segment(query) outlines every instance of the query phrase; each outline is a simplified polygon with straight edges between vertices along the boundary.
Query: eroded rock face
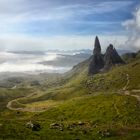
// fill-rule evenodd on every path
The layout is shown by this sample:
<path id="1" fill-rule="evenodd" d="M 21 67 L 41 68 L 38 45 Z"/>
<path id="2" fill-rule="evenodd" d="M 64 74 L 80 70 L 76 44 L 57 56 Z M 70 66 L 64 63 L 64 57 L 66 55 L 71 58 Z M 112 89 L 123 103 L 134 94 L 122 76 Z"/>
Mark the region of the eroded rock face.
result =
<path id="1" fill-rule="evenodd" d="M 103 55 L 101 54 L 99 55 L 93 55 L 92 57 L 92 61 L 90 62 L 89 69 L 89 74 L 95 74 L 99 72 L 104 66 Z"/>
<path id="2" fill-rule="evenodd" d="M 105 71 L 110 69 L 113 65 L 120 64 L 124 64 L 124 62 L 117 52 L 115 48 L 114 48 L 112 44 L 109 45 L 107 49 L 105 54 L 103 55 L 101 52 L 101 47 L 100 42 L 97 36 L 96 35 L 95 42 L 94 46 L 93 55 L 91 59 L 90 58 L 89 71 L 90 76 L 91 74 L 95 74 L 101 71 Z"/>
<path id="3" fill-rule="evenodd" d="M 101 47 L 98 37 L 96 35 L 95 41 L 93 53 L 94 55 L 99 54 L 101 54 Z"/>
<path id="4" fill-rule="evenodd" d="M 97 38 L 96 36 L 95 41 L 94 47 L 93 54 L 89 67 L 89 74 L 95 74 L 99 72 L 101 68 L 102 69 L 104 67 L 104 63 L 103 56 L 101 53 L 101 48 L 100 43 L 98 37 Z"/>
<path id="5" fill-rule="evenodd" d="M 105 66 L 104 64 L 104 70 L 109 70 L 113 65 L 120 64 L 124 64 L 124 62 L 117 52 L 115 48 L 114 48 L 112 44 L 111 43 L 108 47 L 104 56 L 104 62 Z"/>

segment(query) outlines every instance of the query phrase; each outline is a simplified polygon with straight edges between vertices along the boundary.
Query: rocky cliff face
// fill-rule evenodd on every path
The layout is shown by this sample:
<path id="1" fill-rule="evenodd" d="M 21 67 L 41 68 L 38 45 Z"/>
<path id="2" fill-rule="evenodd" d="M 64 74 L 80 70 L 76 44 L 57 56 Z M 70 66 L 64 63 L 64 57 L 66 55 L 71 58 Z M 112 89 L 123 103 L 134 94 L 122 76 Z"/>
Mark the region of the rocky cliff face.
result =
<path id="1" fill-rule="evenodd" d="M 89 67 L 89 74 L 95 74 L 101 71 L 105 71 L 110 69 L 113 65 L 120 64 L 124 64 L 124 62 L 119 55 L 116 50 L 111 43 L 110 45 L 109 45 L 107 49 L 105 54 L 103 55 L 101 52 L 101 47 L 98 37 L 96 37 L 95 40 L 94 48 L 93 53 L 92 59 L 91 59 Z"/>
<path id="2" fill-rule="evenodd" d="M 104 56 L 104 60 L 105 64 L 104 66 L 104 70 L 109 70 L 113 65 L 120 64 L 124 64 L 124 62 L 117 52 L 115 48 L 114 48 L 112 44 L 111 43 L 108 47 Z"/>
<path id="3" fill-rule="evenodd" d="M 98 37 L 96 35 L 95 41 L 93 53 L 94 55 L 99 54 L 101 54 L 101 47 Z"/>
<path id="4" fill-rule="evenodd" d="M 89 74 L 95 74 L 99 72 L 101 68 L 102 69 L 104 67 L 104 63 L 103 56 L 101 53 L 101 48 L 100 43 L 98 37 L 97 38 L 96 36 L 95 41 L 94 47 L 93 54 L 89 67 Z"/>

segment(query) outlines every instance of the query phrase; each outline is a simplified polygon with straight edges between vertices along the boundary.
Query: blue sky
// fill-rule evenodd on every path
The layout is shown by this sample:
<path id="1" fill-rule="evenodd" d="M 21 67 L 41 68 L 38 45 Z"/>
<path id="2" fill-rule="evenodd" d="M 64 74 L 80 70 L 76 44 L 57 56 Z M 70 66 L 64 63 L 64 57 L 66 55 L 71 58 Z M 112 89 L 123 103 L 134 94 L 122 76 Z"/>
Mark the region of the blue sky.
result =
<path id="1" fill-rule="evenodd" d="M 26 49 L 33 49 L 37 50 L 42 49 L 75 49 L 90 48 L 93 42 L 91 42 L 91 38 L 97 35 L 101 36 L 102 42 L 106 45 L 104 40 L 108 37 L 114 37 L 113 40 L 116 38 L 123 40 L 122 43 L 126 40 L 129 31 L 125 29 L 122 25 L 123 22 L 133 19 L 134 17 L 133 13 L 134 13 L 139 4 L 139 0 L 0 0 L 0 16 L 1 20 L 0 25 L 0 42 L 1 46 L 5 49 L 18 49 L 22 50 Z M 81 41 L 84 45 L 80 44 L 80 39 L 85 39 L 85 42 Z M 115 43 L 119 46 L 120 44 Z M 25 42 L 25 44 L 21 43 Z M 72 45 L 75 44 L 75 46 Z"/>

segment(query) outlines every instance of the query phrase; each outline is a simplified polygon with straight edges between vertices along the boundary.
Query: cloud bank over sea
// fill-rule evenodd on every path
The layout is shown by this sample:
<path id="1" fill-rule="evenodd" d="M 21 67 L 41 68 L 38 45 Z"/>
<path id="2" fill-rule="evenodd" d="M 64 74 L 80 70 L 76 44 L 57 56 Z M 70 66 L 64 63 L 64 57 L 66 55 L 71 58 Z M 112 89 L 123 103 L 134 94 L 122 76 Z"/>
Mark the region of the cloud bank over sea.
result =
<path id="1" fill-rule="evenodd" d="M 49 73 L 63 73 L 69 70 L 75 65 L 84 60 L 90 56 L 90 54 L 86 54 L 82 51 L 78 51 L 74 50 L 75 51 L 66 51 L 68 52 L 62 51 L 57 51 L 39 52 L 35 51 L 31 52 L 30 51 L 26 52 L 27 51 L 13 52 L 0 52 L 0 73 L 8 72 L 15 73 L 26 73 L 30 74 Z"/>

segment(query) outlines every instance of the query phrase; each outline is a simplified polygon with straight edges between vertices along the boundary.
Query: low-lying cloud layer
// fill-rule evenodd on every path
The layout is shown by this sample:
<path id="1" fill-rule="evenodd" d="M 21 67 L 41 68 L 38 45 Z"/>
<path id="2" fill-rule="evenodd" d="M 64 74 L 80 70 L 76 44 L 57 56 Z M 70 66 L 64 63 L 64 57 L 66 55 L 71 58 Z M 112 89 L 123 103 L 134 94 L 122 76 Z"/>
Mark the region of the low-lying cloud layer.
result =
<path id="1" fill-rule="evenodd" d="M 30 54 L 11 53 L 5 52 L 0 52 L 0 73 L 7 72 L 13 72 L 24 73 L 35 74 L 47 72 L 51 73 L 56 72 L 60 73 L 68 70 L 72 67 L 64 67 L 58 66 L 58 67 L 51 65 L 46 65 L 40 64 L 40 62 L 49 61 L 56 61 L 54 60 L 59 58 L 57 57 L 61 57 L 55 54 L 38 55 Z"/>

